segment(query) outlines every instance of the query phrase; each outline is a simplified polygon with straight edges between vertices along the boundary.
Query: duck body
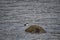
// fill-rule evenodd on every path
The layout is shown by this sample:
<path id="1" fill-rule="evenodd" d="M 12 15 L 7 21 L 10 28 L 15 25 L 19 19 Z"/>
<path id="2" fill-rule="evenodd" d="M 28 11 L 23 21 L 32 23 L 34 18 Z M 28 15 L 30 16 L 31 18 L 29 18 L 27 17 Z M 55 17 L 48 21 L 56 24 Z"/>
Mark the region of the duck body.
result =
<path id="1" fill-rule="evenodd" d="M 25 31 L 31 33 L 46 33 L 46 31 L 41 27 L 37 25 L 32 25 L 28 27 Z"/>

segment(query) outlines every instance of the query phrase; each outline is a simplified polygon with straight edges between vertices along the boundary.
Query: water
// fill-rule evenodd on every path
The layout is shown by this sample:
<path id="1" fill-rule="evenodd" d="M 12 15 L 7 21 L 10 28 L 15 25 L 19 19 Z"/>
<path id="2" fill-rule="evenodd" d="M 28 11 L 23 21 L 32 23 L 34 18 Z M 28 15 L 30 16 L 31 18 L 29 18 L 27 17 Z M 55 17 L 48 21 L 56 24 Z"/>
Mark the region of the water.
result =
<path id="1" fill-rule="evenodd" d="M 58 1 L 54 1 L 54 0 L 49 2 L 43 1 L 38 2 L 34 1 L 29 1 L 31 2 L 27 1 L 29 2 L 23 1 L 17 1 L 13 0 L 15 1 L 1 1 L 0 4 L 0 40 L 59 40 L 60 38 L 60 26 L 59 28 L 60 24 L 59 26 L 60 22 L 60 5 Z M 29 25 L 34 24 L 35 24 L 39 25 L 47 31 L 47 33 L 41 34 L 34 34 L 26 33 L 24 30 L 28 27 L 24 26 L 25 23 L 29 23 Z"/>

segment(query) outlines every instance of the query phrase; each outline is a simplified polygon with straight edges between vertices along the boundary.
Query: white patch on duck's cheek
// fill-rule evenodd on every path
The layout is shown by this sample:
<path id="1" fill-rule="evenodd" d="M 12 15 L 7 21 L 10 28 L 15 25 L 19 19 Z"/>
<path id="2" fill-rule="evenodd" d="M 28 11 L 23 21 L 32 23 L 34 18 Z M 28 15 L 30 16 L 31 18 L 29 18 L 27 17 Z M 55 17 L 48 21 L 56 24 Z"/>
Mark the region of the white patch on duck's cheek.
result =
<path id="1" fill-rule="evenodd" d="M 28 26 L 28 24 L 24 24 L 24 26 Z"/>
<path id="2" fill-rule="evenodd" d="M 29 24 L 24 24 L 25 28 L 24 26 L 25 29 L 29 27 Z"/>

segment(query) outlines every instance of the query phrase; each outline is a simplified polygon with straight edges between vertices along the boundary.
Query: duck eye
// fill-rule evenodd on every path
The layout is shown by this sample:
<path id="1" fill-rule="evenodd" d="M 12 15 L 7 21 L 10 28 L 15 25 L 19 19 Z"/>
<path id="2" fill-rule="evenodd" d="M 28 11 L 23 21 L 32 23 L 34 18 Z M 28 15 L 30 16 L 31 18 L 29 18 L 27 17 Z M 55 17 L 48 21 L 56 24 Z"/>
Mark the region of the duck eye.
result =
<path id="1" fill-rule="evenodd" d="M 23 25 L 26 26 L 26 24 Z"/>
<path id="2" fill-rule="evenodd" d="M 25 26 L 29 23 L 25 23 L 24 26 Z"/>

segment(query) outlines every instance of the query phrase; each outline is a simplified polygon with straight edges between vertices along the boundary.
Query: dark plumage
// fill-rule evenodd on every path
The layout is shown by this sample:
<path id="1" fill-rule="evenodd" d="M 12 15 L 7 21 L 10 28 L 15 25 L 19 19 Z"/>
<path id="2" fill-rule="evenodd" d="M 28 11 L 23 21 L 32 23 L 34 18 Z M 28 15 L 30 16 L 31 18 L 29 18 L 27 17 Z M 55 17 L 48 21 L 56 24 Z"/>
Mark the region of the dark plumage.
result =
<path id="1" fill-rule="evenodd" d="M 25 30 L 25 31 L 31 33 L 46 33 L 46 31 L 41 27 L 37 25 L 32 25 Z"/>

